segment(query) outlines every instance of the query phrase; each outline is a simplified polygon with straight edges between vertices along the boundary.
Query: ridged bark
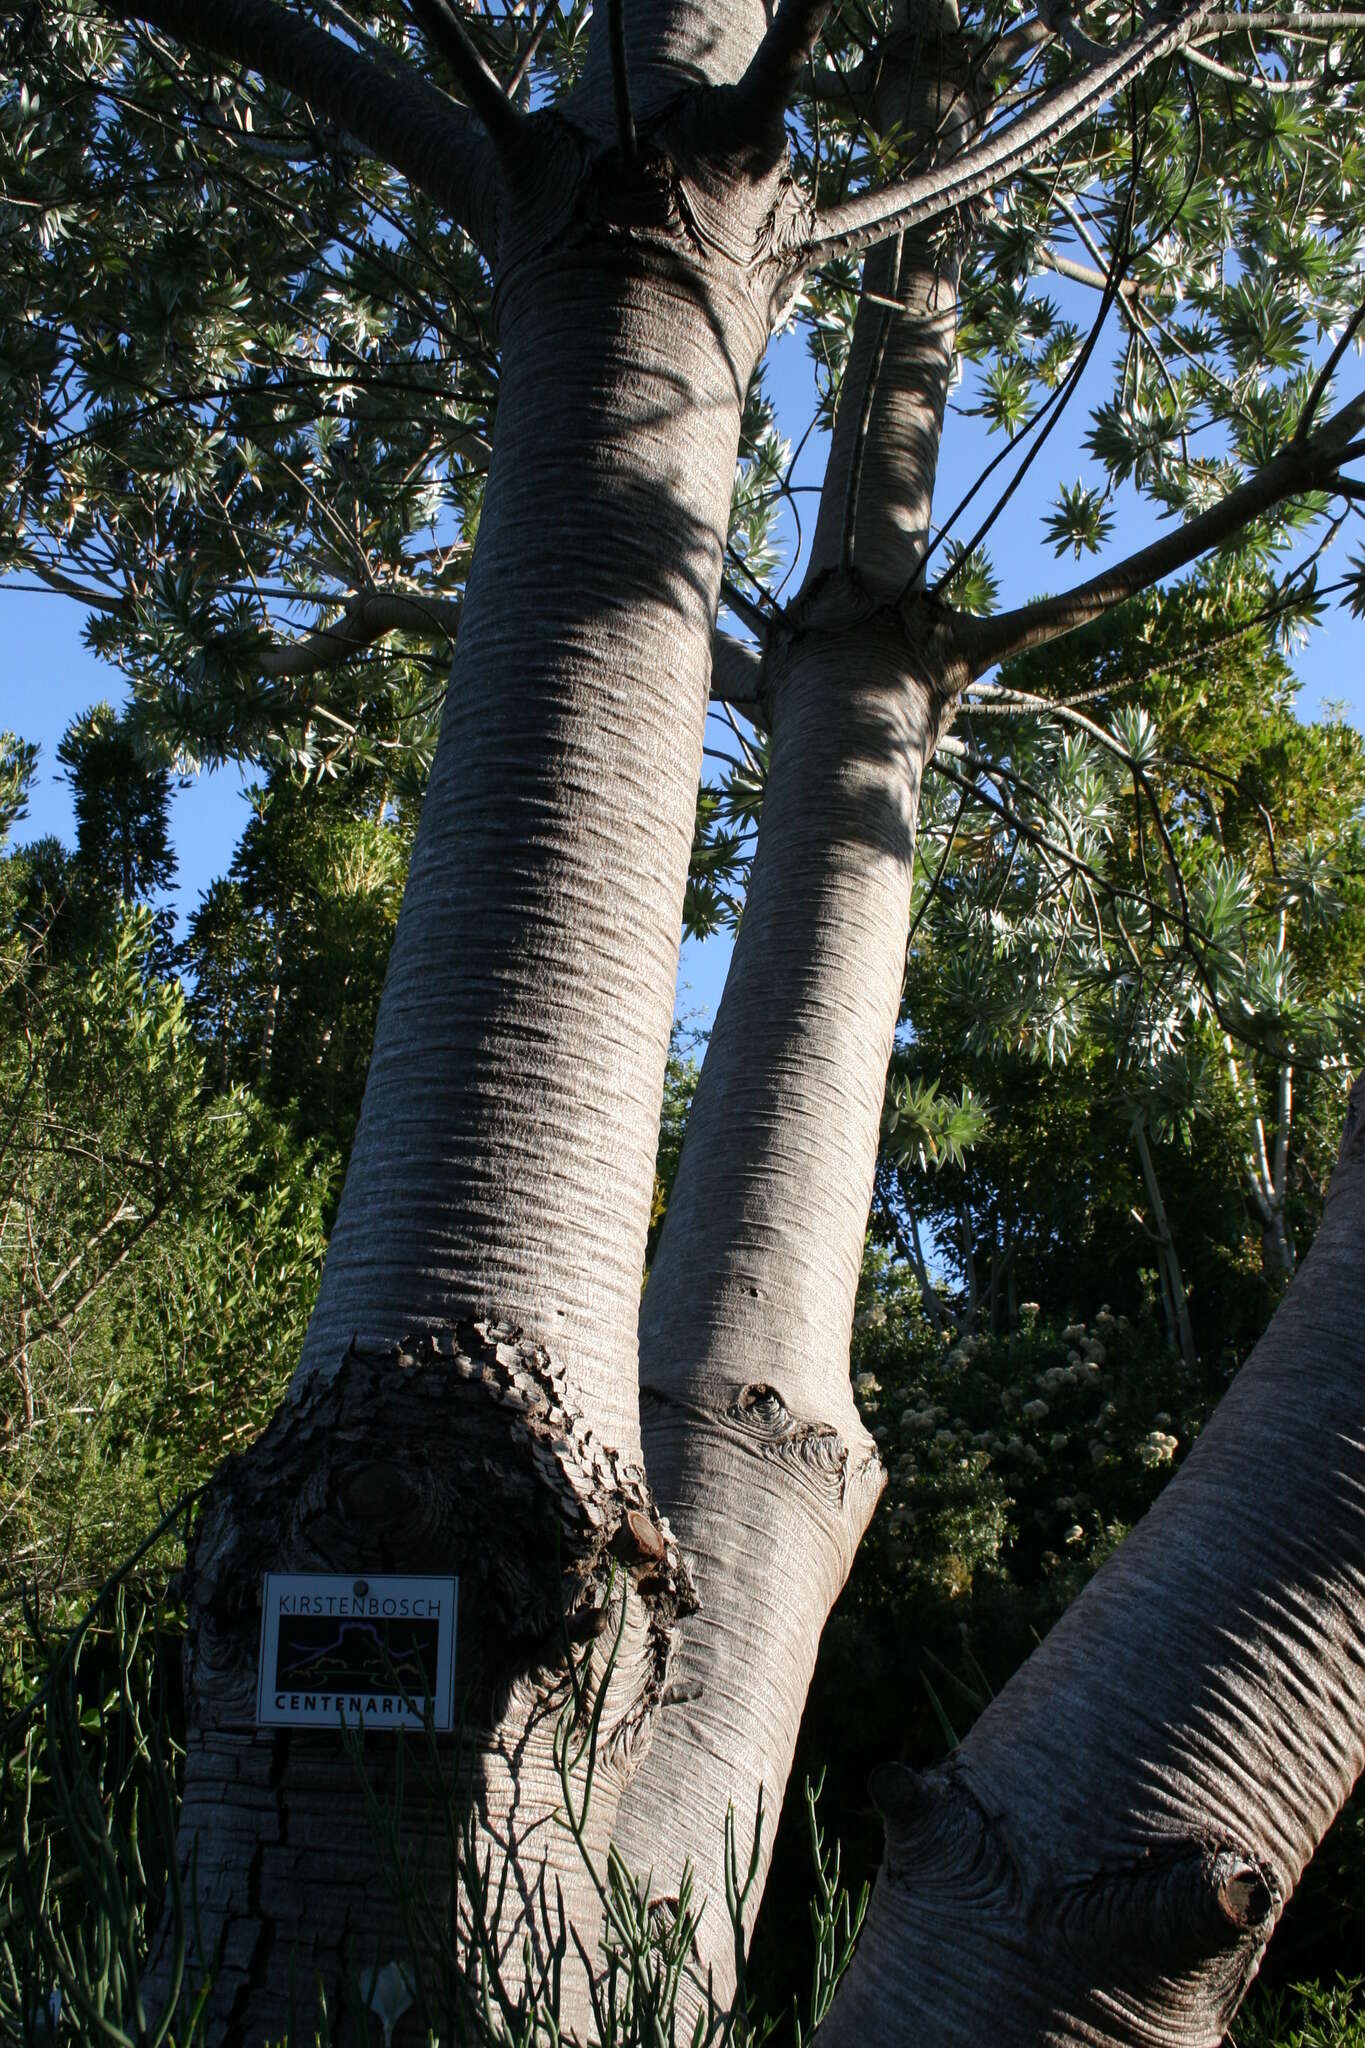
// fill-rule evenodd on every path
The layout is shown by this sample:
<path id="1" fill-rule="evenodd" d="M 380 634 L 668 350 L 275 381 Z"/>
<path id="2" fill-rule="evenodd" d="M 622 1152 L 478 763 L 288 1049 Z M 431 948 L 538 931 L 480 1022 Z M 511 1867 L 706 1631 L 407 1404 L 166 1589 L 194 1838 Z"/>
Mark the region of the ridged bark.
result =
<path id="1" fill-rule="evenodd" d="M 887 1854 L 855 1964 L 820 2035 L 821 2048 L 868 2042 L 959 2048 L 1209 2048 L 1220 2041 L 1285 1901 L 1365 1762 L 1365 1342 L 1365 1081 L 1357 1082 L 1319 1236 L 1275 1318 L 1174 1480 L 944 1767 L 921 1778 L 895 1767 L 873 1786 L 887 1819 Z"/>
<path id="2" fill-rule="evenodd" d="M 642 1419 L 650 1479 L 693 1569 L 702 1610 L 684 1630 L 657 1736 L 624 1801 L 616 1846 L 659 1898 L 675 1897 L 685 1861 L 711 1903 L 698 1937 L 699 1961 L 725 1997 L 734 1976 L 721 1859 L 727 1808 L 733 1803 L 741 1842 L 748 1842 L 761 1786 L 769 1812 L 753 1918 L 823 1625 L 850 1567 L 884 1480 L 879 1458 L 855 1408 L 848 1376 L 849 1338 L 876 1153 L 885 1072 L 899 1000 L 920 767 L 933 745 L 943 703 L 907 677 L 904 630 L 886 623 L 863 636 L 859 675 L 849 678 L 843 634 L 807 628 L 775 698 L 773 745 L 758 853 L 724 1002 L 709 1046 L 665 1230 L 641 1308 Z"/>
<path id="3" fill-rule="evenodd" d="M 697 1938 L 697 1968 L 724 1998 L 733 1984 L 733 1945 L 724 1910 L 722 1847 L 728 1806 L 746 1844 L 762 1787 L 769 1820 L 747 1922 L 755 1915 L 820 1637 L 884 1482 L 879 1459 L 853 1404 L 848 1363 L 853 1310 L 875 1167 L 885 1076 L 900 1000 L 921 775 L 966 676 L 953 651 L 950 619 L 917 589 L 955 334 L 956 255 L 923 233 L 875 255 L 867 288 L 901 303 L 895 313 L 866 299 L 858 315 L 808 576 L 767 650 L 772 747 L 750 891 L 641 1316 L 642 1423 L 650 1478 L 695 1574 L 700 1611 L 684 1624 L 675 1675 L 654 1743 L 623 1802 L 616 1847 L 662 1900 L 675 1896 L 686 1862 L 709 1905 Z M 921 50 L 918 70 L 887 85 L 927 128 L 937 119 L 944 69 Z"/>
<path id="4" fill-rule="evenodd" d="M 503 347 L 496 444 L 446 708 L 380 1013 L 365 1102 L 321 1291 L 290 1398 L 263 1440 L 218 1473 L 190 1559 L 192 1719 L 181 1849 L 186 1878 L 195 1849 L 205 1952 L 217 1953 L 213 2037 L 251 2047 L 282 2032 L 293 1986 L 308 2018 L 319 1974 L 334 2005 L 347 1963 L 401 1960 L 407 1946 L 361 1797 L 329 1736 L 255 1732 L 251 1712 L 262 1570 L 449 1570 L 462 1579 L 456 1687 L 471 1694 L 461 1783 L 506 1894 L 494 1919 L 513 1989 L 526 1935 L 543 1963 L 562 1910 L 592 1951 L 599 1908 L 577 1848 L 561 1825 L 552 1736 L 569 1694 L 561 1620 L 594 1636 L 630 1594 L 588 1832 L 603 1863 L 620 1786 L 650 1726 L 687 1582 L 642 1478 L 638 1418 L 636 1320 L 725 532 L 743 396 L 770 322 L 768 258 L 784 193 L 779 163 L 688 163 L 686 134 L 649 142 L 635 171 L 553 121 L 543 136 L 549 169 L 519 192 L 501 233 L 497 302 Z M 450 1879 L 443 1827 L 433 1826 L 421 1875 L 438 1913 Z M 327 1888 L 309 1878 L 341 1838 L 346 1862 Z M 393 1754 L 378 1746 L 379 1792 L 392 1789 Z M 439 1795 L 413 1781 L 409 1806 Z"/>

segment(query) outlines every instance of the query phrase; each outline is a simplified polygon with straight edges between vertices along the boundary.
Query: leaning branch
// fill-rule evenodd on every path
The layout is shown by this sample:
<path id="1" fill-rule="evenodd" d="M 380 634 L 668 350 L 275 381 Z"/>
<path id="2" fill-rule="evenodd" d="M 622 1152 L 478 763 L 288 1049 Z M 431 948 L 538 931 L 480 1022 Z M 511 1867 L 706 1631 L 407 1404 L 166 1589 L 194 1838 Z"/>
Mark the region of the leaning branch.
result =
<path id="1" fill-rule="evenodd" d="M 525 119 L 481 55 L 460 18 L 446 0 L 406 0 L 411 12 L 435 49 L 449 67 L 471 109 L 478 116 L 500 158 L 512 153 L 524 140 Z"/>
<path id="2" fill-rule="evenodd" d="M 1168 534 L 1068 592 L 988 618 L 963 618 L 958 629 L 961 647 L 975 678 L 994 665 L 1071 633 L 1234 537 L 1242 528 L 1286 499 L 1333 483 L 1339 464 L 1348 457 L 1353 439 L 1365 428 L 1365 393 L 1346 404 L 1318 433 L 1301 442 L 1293 442 L 1218 502 Z"/>
<path id="3" fill-rule="evenodd" d="M 766 712 L 762 654 L 759 648 L 717 628 L 713 634 L 710 696 L 712 702 L 728 705 L 749 717 L 766 723 Z"/>
<path id="4" fill-rule="evenodd" d="M 1208 14 L 1201 26 L 1201 33 L 1307 33 L 1327 36 L 1343 30 L 1365 27 L 1365 11 L 1290 7 L 1253 13 L 1217 10 Z"/>
<path id="5" fill-rule="evenodd" d="M 329 668 L 395 631 L 453 641 L 461 612 L 460 600 L 418 596 L 386 591 L 366 591 L 351 597 L 337 620 L 295 641 L 270 645 L 257 655 L 255 666 L 262 680 L 301 679 Z"/>
<path id="6" fill-rule="evenodd" d="M 1073 18 L 1070 8 L 1053 4 L 1053 0 L 1037 0 L 1035 12 L 1050 32 L 1061 40 L 1072 53 L 1088 62 L 1103 62 L 1109 53 L 1105 46 L 1086 35 Z"/>
<path id="7" fill-rule="evenodd" d="M 462 608 L 460 599 L 422 596 L 388 591 L 366 591 L 352 596 L 335 622 L 316 629 L 297 641 L 276 643 L 257 653 L 254 667 L 265 681 L 300 680 L 328 669 L 394 632 L 454 643 Z M 762 651 L 717 627 L 713 636 L 710 699 L 761 721 L 765 718 Z"/>
<path id="8" fill-rule="evenodd" d="M 830 0 L 781 0 L 759 46 L 732 92 L 731 111 L 738 134 L 745 140 L 758 140 L 780 120 L 801 83 L 830 7 Z"/>
<path id="9" fill-rule="evenodd" d="M 865 192 L 816 213 L 800 258 L 809 267 L 860 251 L 894 233 L 902 232 L 967 204 L 1020 173 L 1086 121 L 1121 90 L 1166 55 L 1186 45 L 1202 26 L 1210 0 L 1195 0 L 1193 4 L 1151 22 L 1103 60 L 1068 76 L 1009 122 L 961 152 L 951 162 L 879 190 Z"/>
<path id="10" fill-rule="evenodd" d="M 476 118 L 427 82 L 414 68 L 402 78 L 275 0 L 105 0 L 109 13 L 125 23 L 151 25 L 190 47 L 250 69 L 299 98 L 409 180 L 486 248 L 493 237 L 497 192 L 488 141 Z"/>
<path id="11" fill-rule="evenodd" d="M 1072 258 L 1046 245 L 1039 253 L 1039 261 L 1048 269 L 1062 277 L 1100 292 L 1112 289 L 1119 298 L 1157 297 L 1158 289 L 1130 278 L 1122 278 L 1113 287 L 1103 271 Z"/>

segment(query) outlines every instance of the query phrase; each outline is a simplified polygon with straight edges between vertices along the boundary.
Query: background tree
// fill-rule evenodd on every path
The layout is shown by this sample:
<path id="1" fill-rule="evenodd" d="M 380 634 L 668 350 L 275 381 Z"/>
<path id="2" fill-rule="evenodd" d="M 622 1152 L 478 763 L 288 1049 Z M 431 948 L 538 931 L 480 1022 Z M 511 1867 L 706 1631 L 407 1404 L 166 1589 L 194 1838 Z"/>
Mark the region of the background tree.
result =
<path id="1" fill-rule="evenodd" d="M 0 866 L 4 977 L 0 1000 L 0 1088 L 5 1106 L 0 1163 L 0 1433 L 5 1479 L 0 1529 L 5 1658 L 9 1662 L 25 1599 L 46 1623 L 70 1610 L 188 1484 L 207 1476 L 228 1441 L 246 1442 L 269 1414 L 285 1382 L 320 1268 L 324 1165 L 254 1099 L 236 1089 L 204 1106 L 204 1067 L 181 986 L 158 969 L 159 936 L 148 909 L 106 889 L 122 851 L 122 805 L 104 844 L 92 822 L 75 857 L 51 841 L 4 853 Z M 35 752 L 7 735 L 3 755 L 5 830 L 20 816 Z"/>

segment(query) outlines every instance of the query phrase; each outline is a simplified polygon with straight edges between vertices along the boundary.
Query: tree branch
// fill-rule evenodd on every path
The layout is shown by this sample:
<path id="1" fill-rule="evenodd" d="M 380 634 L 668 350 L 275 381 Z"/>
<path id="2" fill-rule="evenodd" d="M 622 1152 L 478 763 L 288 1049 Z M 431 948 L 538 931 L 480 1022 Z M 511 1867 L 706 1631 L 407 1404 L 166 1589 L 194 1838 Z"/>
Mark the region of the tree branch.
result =
<path id="1" fill-rule="evenodd" d="M 299 640 L 268 647 L 256 658 L 256 670 L 264 680 L 297 680 L 321 672 L 395 631 L 454 641 L 462 608 L 461 600 L 384 591 L 366 591 L 353 596 L 336 622 L 319 628 Z M 764 717 L 763 664 L 761 649 L 717 628 L 713 638 L 711 700 L 729 705 L 751 717 Z"/>
<path id="2" fill-rule="evenodd" d="M 806 267 L 818 266 L 836 256 L 854 254 L 878 241 L 959 208 L 1019 174 L 1162 57 L 1185 45 L 1203 25 L 1209 0 L 1194 0 L 1194 4 L 1151 22 L 1102 61 L 1069 76 L 1045 93 L 1025 112 L 961 152 L 951 162 L 879 190 L 862 193 L 815 214 L 809 238 L 800 254 Z"/>
<path id="3" fill-rule="evenodd" d="M 299 679 L 310 676 L 343 660 L 391 632 L 419 633 L 453 640 L 462 607 L 459 600 L 383 591 L 364 591 L 350 598 L 338 620 L 311 632 L 298 641 L 279 643 L 260 652 L 255 665 L 260 676 L 267 680 Z"/>
<path id="4" fill-rule="evenodd" d="M 1254 14 L 1219 10 L 1207 15 L 1200 27 L 1200 34 L 1295 32 L 1319 33 L 1328 36 L 1340 29 L 1365 27 L 1365 12 L 1336 9 L 1321 10 L 1291 7 Z"/>
<path id="5" fill-rule="evenodd" d="M 1085 34 L 1073 19 L 1070 8 L 1056 4 L 1054 0 L 1036 0 L 1035 11 L 1050 33 L 1054 35 L 1075 55 L 1087 62 L 1103 62 L 1109 54 L 1106 47 Z"/>
<path id="6" fill-rule="evenodd" d="M 473 116 L 426 81 L 414 67 L 401 78 L 274 0 L 105 0 L 111 17 L 129 24 L 144 23 L 195 49 L 253 70 L 303 100 L 408 179 L 486 249 L 494 237 L 498 192 L 488 141 Z"/>
<path id="7" fill-rule="evenodd" d="M 445 0 L 407 0 L 408 8 L 453 74 L 472 111 L 476 114 L 501 159 L 519 148 L 524 140 L 525 120 L 477 49 L 454 8 Z"/>
<path id="8" fill-rule="evenodd" d="M 742 641 L 717 627 L 713 635 L 710 697 L 712 702 L 729 705 L 751 717 L 766 721 L 766 710 L 762 652 L 758 647 Z"/>
<path id="9" fill-rule="evenodd" d="M 607 0 L 608 35 L 614 106 L 619 148 L 624 162 L 633 168 L 638 158 L 636 134 L 631 104 L 624 16 L 624 0 Z"/>
<path id="10" fill-rule="evenodd" d="M 1289 497 L 1330 483 L 1355 434 L 1365 425 L 1364 393 L 1345 405 L 1316 436 L 1290 443 L 1258 471 L 1228 492 L 1220 502 L 1183 523 L 1180 527 L 1066 593 L 984 619 L 962 618 L 956 631 L 974 677 L 996 663 L 1045 644 L 1095 620 L 1116 605 L 1145 590 L 1231 538 L 1248 523 Z"/>
<path id="11" fill-rule="evenodd" d="M 1060 276 L 1100 292 L 1110 289 L 1110 281 L 1102 271 L 1046 246 L 1040 252 L 1040 260 L 1044 266 Z M 1156 287 L 1144 286 L 1136 279 L 1124 278 L 1113 288 L 1118 298 L 1154 297 L 1158 295 Z"/>
<path id="12" fill-rule="evenodd" d="M 992 51 L 992 70 L 1009 71 L 1022 58 L 1029 55 L 1053 39 L 1054 32 L 1040 17 L 1036 16 L 1000 36 Z"/>
<path id="13" fill-rule="evenodd" d="M 731 105 L 741 138 L 756 141 L 780 122 L 813 53 L 830 7 L 830 0 L 781 0 L 763 38 L 732 93 Z"/>

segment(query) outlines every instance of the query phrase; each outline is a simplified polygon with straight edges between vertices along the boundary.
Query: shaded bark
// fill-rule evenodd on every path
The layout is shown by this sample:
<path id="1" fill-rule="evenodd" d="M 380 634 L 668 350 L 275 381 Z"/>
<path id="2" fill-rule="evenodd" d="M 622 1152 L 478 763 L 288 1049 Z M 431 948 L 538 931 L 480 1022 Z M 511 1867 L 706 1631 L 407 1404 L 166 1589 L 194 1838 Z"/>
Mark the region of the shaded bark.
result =
<path id="1" fill-rule="evenodd" d="M 537 1972 L 549 1963 L 560 1905 L 592 1953 L 600 1909 L 577 1845 L 554 1818 L 563 1798 L 551 1751 L 569 1672 L 553 1613 L 596 1614 L 640 1580 L 639 1556 L 616 1557 L 612 1531 L 647 1529 L 648 1567 L 673 1554 L 643 1487 L 636 1387 L 636 1323 L 723 549 L 743 397 L 770 324 L 771 251 L 785 196 L 779 158 L 717 166 L 691 152 L 686 126 L 650 140 L 633 172 L 564 123 L 547 124 L 539 167 L 506 201 L 496 285 L 503 351 L 497 437 L 442 728 L 389 969 L 357 1136 L 317 1306 L 287 1404 L 264 1439 L 218 1473 L 190 1555 L 192 1721 L 180 1853 L 187 1884 L 197 1852 L 205 1952 L 215 1954 L 214 2038 L 252 2044 L 281 2032 L 293 1984 L 342 1984 L 353 1937 L 405 1942 L 383 1894 L 360 1789 L 339 1784 L 335 1741 L 254 1731 L 249 1702 L 263 1569 L 411 1569 L 472 1574 L 479 1597 L 461 1602 L 456 1682 L 474 1689 L 460 1791 L 475 1821 L 474 1855 L 508 1876 L 492 1931 L 515 1991 L 526 1938 Z M 604 1863 L 618 1789 L 655 1710 L 686 1574 L 677 1580 L 657 1618 L 648 1597 L 631 1600 L 606 1710 L 588 1846 Z M 569 1476 L 584 1527 L 555 1537 L 562 1445 L 519 1458 L 525 1403 L 488 1434 L 494 1378 L 460 1370 L 472 1330 L 496 1325 L 551 1403 L 562 1440 L 588 1447 Z M 326 1899 L 301 1873 L 328 1829 L 345 1837 L 351 1862 Z M 422 1876 L 439 1916 L 451 1870 L 434 1823 Z M 582 1982 L 565 1992 L 564 2024 L 583 2021 Z M 433 1515 L 414 1476 L 428 1471 L 443 1508 Z M 426 1390 L 420 1424 L 404 1409 L 417 1379 Z M 149 1988 L 165 1988 L 169 1950 L 165 1940 Z M 500 1554 L 507 1576 L 488 1578 L 483 1559 Z M 377 1759 L 381 1793 L 395 1765 Z"/>
<path id="2" fill-rule="evenodd" d="M 1357 1082 L 1319 1236 L 1274 1320 L 1176 1477 L 946 1764 L 921 1778 L 894 1767 L 873 1786 L 887 1823 L 887 1854 L 857 1959 L 821 2035 L 822 2047 L 869 2041 L 966 2048 L 984 2039 L 1031 2048 L 1210 2048 L 1221 2039 L 1287 1897 L 1365 1763 L 1359 1701 L 1365 1650 L 1365 1095 Z"/>
<path id="3" fill-rule="evenodd" d="M 467 1882 L 488 1835 L 504 1842 L 510 1897 L 491 1918 L 497 1965 L 516 1991 L 526 1933 L 543 1967 L 566 1918 L 590 1925 L 592 1888 L 575 1852 L 557 1859 L 535 1838 L 564 1797 L 554 1743 L 562 1718 L 584 1720 L 613 1644 L 618 1654 L 598 1770 L 607 1800 L 646 1733 L 665 1678 L 676 1616 L 691 1603 L 689 1579 L 638 1470 L 601 1441 L 572 1409 L 564 1374 L 514 1327 L 477 1322 L 378 1351 L 348 1350 L 341 1373 L 312 1382 L 245 1455 L 222 1468 L 198 1526 L 185 1588 L 196 1623 L 189 1673 L 197 1712 L 189 1740 L 182 1830 L 199 1841 L 194 1880 L 205 1952 L 190 1962 L 215 1968 L 215 2039 L 272 2039 L 291 1995 L 309 2028 L 319 1970 L 333 2024 L 347 2034 L 354 1980 L 394 1959 L 431 1973 L 398 1902 L 405 1889 L 439 1925 L 457 1859 Z M 462 1740 L 410 1741 L 401 1773 L 391 1734 L 370 1738 L 363 1772 L 380 1807 L 402 1806 L 401 1861 L 393 1867 L 355 1764 L 340 1756 L 335 1733 L 254 1728 L 260 1585 L 264 1571 L 429 1572 L 438 1567 L 458 1577 Z M 457 1935 L 472 1981 L 478 1972 L 466 1898 Z M 564 1651 L 573 1643 L 582 1700 L 577 1716 Z M 159 1970 L 169 1969 L 172 1927 L 166 1926 Z M 321 1863 L 333 1873 L 323 1889 L 308 1881 Z"/>

